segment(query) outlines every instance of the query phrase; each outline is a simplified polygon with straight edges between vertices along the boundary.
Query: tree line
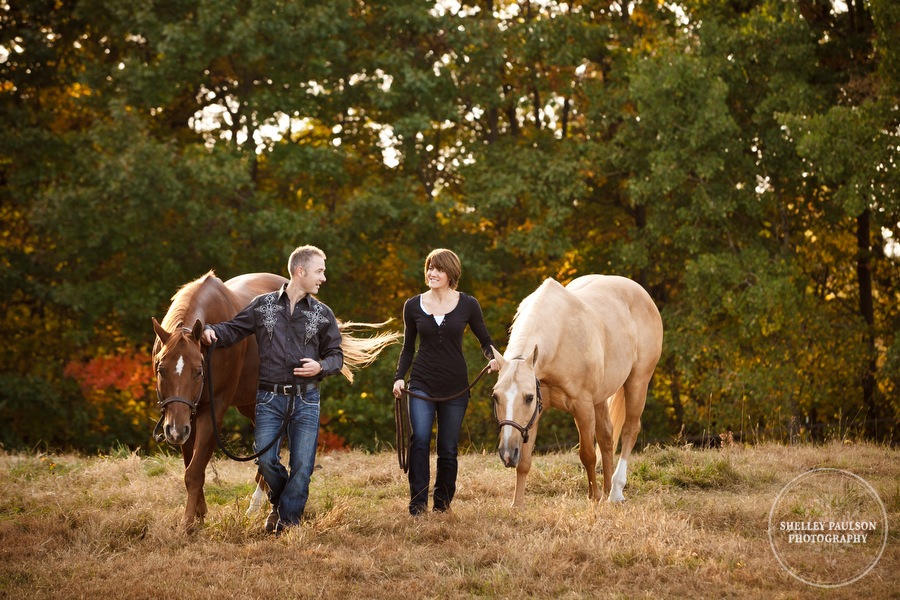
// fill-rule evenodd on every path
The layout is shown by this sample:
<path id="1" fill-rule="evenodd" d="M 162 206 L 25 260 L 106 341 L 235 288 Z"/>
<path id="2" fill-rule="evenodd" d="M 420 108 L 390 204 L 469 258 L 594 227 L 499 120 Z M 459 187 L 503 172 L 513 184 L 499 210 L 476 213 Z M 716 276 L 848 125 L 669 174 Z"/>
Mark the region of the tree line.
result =
<path id="1" fill-rule="evenodd" d="M 432 247 L 452 247 L 463 259 L 462 289 L 480 298 L 493 339 L 502 350 L 517 303 L 549 276 L 564 283 L 587 272 L 625 275 L 645 285 L 661 309 L 667 334 L 644 418 L 643 441 L 714 439 L 721 433 L 752 439 L 814 439 L 848 435 L 893 440 L 900 403 L 900 177 L 897 162 L 900 133 L 900 6 L 891 0 L 761 0 L 657 2 L 346 0 L 154 0 L 136 5 L 129 0 L 0 0 L 0 222 L 0 334 L 0 443 L 6 448 L 104 449 L 116 444 L 147 447 L 155 416 L 150 317 L 161 318 L 177 288 L 213 269 L 222 280 L 246 272 L 285 272 L 286 257 L 296 245 L 312 243 L 326 250 L 329 279 L 319 295 L 343 319 L 399 322 L 403 300 L 423 289 L 422 260 Z M 393 437 L 391 382 L 399 348 L 392 348 L 351 385 L 333 381 L 324 389 L 324 439 L 335 446 L 378 448 Z M 475 447 L 494 444 L 488 384 L 475 392 L 464 434 Z M 542 419 L 539 443 L 569 445 L 577 438 L 570 418 L 550 412 Z M 473 376 L 483 365 L 475 343 L 466 341 Z M 234 417 L 225 426 L 246 432 L 247 424 Z"/>

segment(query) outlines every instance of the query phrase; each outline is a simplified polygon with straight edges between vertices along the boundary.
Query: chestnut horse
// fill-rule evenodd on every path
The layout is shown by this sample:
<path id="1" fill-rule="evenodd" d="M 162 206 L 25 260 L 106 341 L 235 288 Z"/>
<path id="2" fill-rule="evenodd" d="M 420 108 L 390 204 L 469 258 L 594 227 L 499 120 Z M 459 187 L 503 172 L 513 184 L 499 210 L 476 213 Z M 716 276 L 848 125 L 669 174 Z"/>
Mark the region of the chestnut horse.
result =
<path id="1" fill-rule="evenodd" d="M 576 279 L 564 287 L 553 279 L 546 279 L 538 289 L 521 302 L 514 319 L 506 352 L 498 361 L 500 368 L 493 394 L 494 408 L 501 427 L 499 453 L 504 465 L 518 469 L 513 506 L 522 506 L 526 478 L 530 468 L 538 423 L 543 404 L 563 410 L 573 415 L 579 434 L 579 455 L 587 473 L 590 499 L 601 500 L 596 481 L 596 444 L 600 447 L 604 491 L 610 501 L 622 501 L 627 477 L 627 464 L 637 438 L 649 383 L 662 351 L 663 327 L 659 311 L 648 293 L 634 281 L 619 276 L 587 275 Z M 614 476 L 612 470 L 613 455 L 621 434 L 621 454 Z"/>
<path id="2" fill-rule="evenodd" d="M 204 354 L 201 349 L 200 336 L 205 325 L 230 320 L 256 296 L 276 290 L 288 279 L 271 273 L 244 274 L 223 282 L 211 271 L 198 279 L 185 285 L 173 296 L 171 305 L 161 324 L 152 319 L 157 338 L 153 350 L 162 429 L 166 441 L 181 448 L 185 466 L 184 481 L 187 492 L 187 501 L 181 525 L 188 532 L 208 512 L 203 490 L 206 467 L 216 447 L 216 437 L 212 425 L 208 397 L 204 388 Z M 225 411 L 232 406 L 249 419 L 254 421 L 259 362 L 255 336 L 250 336 L 232 347 L 216 349 L 212 366 L 216 423 L 221 424 Z M 369 365 L 386 346 L 398 341 L 400 333 L 381 333 L 372 337 L 355 337 L 348 332 L 358 328 L 377 329 L 385 324 L 352 323 L 339 321 L 344 355 L 343 375 L 352 382 L 352 370 Z M 264 492 L 259 486 L 253 500 L 260 503 Z M 257 477 L 258 485 L 263 486 L 261 478 Z"/>

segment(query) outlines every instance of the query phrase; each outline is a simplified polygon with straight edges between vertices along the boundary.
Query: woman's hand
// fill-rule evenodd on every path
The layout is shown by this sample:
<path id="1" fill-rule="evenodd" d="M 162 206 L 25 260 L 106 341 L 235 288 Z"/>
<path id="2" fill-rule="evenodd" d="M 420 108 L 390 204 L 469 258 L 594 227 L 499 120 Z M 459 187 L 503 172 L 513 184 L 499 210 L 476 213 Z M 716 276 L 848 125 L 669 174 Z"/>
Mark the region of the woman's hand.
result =
<path id="1" fill-rule="evenodd" d="M 491 359 L 489 363 L 488 373 L 500 371 L 499 370 L 499 365 L 496 359 Z"/>
<path id="2" fill-rule="evenodd" d="M 402 378 L 395 381 L 393 388 L 393 395 L 398 398 L 402 395 L 402 391 L 405 387 L 405 382 Z"/>

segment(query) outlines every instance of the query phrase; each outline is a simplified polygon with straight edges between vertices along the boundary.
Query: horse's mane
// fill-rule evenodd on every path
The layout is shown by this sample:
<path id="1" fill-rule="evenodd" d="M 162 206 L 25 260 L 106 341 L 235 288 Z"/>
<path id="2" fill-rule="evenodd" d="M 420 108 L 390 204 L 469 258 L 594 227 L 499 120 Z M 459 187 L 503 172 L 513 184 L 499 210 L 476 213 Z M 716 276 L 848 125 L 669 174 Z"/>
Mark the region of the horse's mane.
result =
<path id="1" fill-rule="evenodd" d="M 209 281 L 213 281 L 218 280 L 213 270 L 210 270 L 204 275 L 195 280 L 184 285 L 171 297 L 172 303 L 161 324 L 168 331 L 172 331 L 176 328 L 183 326 L 189 310 L 194 306 L 193 302 L 199 290 Z"/>
<path id="2" fill-rule="evenodd" d="M 565 290 L 554 278 L 546 278 L 537 289 L 521 301 L 514 316 L 510 330 L 510 336 L 507 348 L 514 348 L 520 353 L 526 351 L 525 345 L 526 341 L 536 342 L 547 328 L 541 326 L 548 314 L 553 314 L 559 310 L 563 310 L 562 305 L 563 296 L 559 292 Z"/>

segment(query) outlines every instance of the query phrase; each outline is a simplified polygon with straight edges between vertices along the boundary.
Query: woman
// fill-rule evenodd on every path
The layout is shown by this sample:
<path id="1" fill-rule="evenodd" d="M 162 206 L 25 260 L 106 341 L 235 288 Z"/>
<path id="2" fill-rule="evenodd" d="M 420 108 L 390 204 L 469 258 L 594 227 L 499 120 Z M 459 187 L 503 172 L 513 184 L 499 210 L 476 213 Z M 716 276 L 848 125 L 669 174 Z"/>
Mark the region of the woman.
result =
<path id="1" fill-rule="evenodd" d="M 437 470 L 434 491 L 433 510 L 446 511 L 449 507 L 456 489 L 458 444 L 462 421 L 469 401 L 467 367 L 462 348 L 462 338 L 467 324 L 476 336 L 486 357 L 490 359 L 489 372 L 497 371 L 498 367 L 491 350 L 492 341 L 485 325 L 481 307 L 475 298 L 456 290 L 461 274 L 461 264 L 457 255 L 448 249 L 435 249 L 426 258 L 424 267 L 425 279 L 428 290 L 407 300 L 404 305 L 403 314 L 405 328 L 404 342 L 398 363 L 393 390 L 395 396 L 400 397 L 405 386 L 404 377 L 412 366 L 409 389 L 417 394 L 435 398 L 443 398 L 459 393 L 455 399 L 437 402 L 422 399 L 409 395 L 409 413 L 412 430 L 409 451 L 410 515 L 417 516 L 427 510 L 430 474 L 429 461 L 432 426 L 437 416 Z M 420 345 L 416 353 L 416 337 Z"/>

